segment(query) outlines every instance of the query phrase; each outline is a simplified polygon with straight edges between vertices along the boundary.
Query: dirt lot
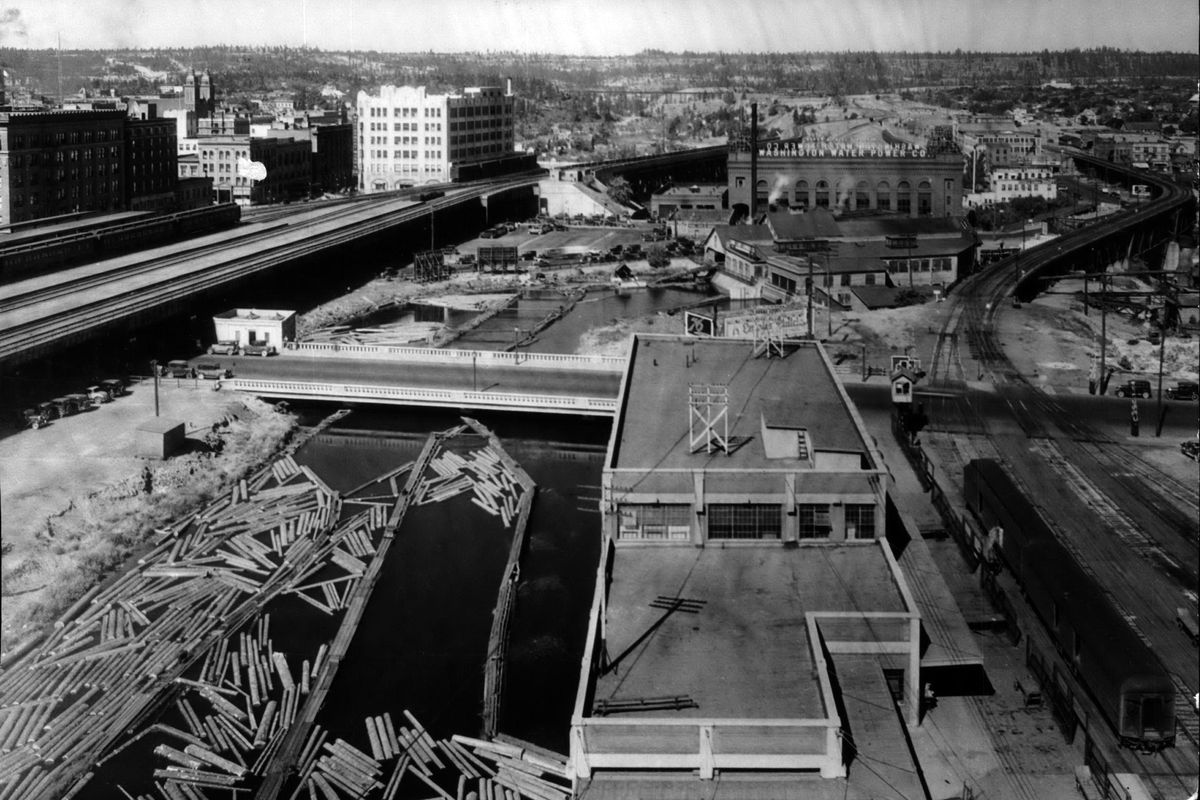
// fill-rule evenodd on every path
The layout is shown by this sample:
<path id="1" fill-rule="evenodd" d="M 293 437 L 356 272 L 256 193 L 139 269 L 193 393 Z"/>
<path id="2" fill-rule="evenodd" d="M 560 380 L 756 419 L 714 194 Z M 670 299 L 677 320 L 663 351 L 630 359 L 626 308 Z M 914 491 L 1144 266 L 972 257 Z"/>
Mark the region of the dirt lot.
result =
<path id="1" fill-rule="evenodd" d="M 5 650 L 31 634 L 138 547 L 153 528 L 185 515 L 278 448 L 293 428 L 294 420 L 256 399 L 217 392 L 207 382 L 165 380 L 160 387 L 161 417 L 185 422 L 189 451 L 166 462 L 145 460 L 137 455 L 136 427 L 154 417 L 154 391 L 149 380 L 132 386 L 132 393 L 93 410 L 53 422 L 49 427 L 15 433 L 0 440 L 0 487 L 3 493 L 3 554 L 0 558 L 0 592 L 3 596 L 0 643 Z M 206 436 L 221 449 L 215 454 L 204 441 Z"/>

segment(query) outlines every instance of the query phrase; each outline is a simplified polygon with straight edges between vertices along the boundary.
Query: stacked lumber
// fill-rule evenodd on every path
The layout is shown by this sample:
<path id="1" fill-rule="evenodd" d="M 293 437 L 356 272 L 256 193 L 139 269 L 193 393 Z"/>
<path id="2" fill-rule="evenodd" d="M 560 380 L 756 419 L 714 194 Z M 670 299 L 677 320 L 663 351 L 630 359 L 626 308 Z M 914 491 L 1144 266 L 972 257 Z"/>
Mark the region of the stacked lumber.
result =
<path id="1" fill-rule="evenodd" d="M 238 702 L 254 670 L 256 684 L 264 677 L 270 686 L 285 684 L 275 661 L 262 662 L 265 637 L 256 637 L 250 650 L 221 640 L 221 631 L 238 628 L 269 600 L 332 562 L 335 548 L 357 560 L 374 549 L 364 529 L 385 516 L 369 508 L 337 528 L 337 541 L 326 535 L 341 514 L 340 498 L 306 468 L 285 457 L 249 478 L 236 481 L 227 493 L 197 513 L 157 533 L 153 548 L 139 559 L 137 568 L 87 593 L 56 621 L 54 630 L 37 649 L 0 675 L 0 800 L 58 797 L 107 749 L 109 758 L 132 743 L 130 739 L 114 751 L 111 745 L 128 730 L 143 726 L 163 688 L 203 658 L 192 699 L 180 712 L 186 740 L 167 752 L 162 780 L 177 785 L 224 787 L 239 779 L 228 771 L 229 763 L 246 768 L 232 753 L 258 733 L 247 726 L 254 713 Z M 278 718 L 265 732 L 270 743 L 293 715 L 300 690 L 293 685 L 291 697 L 275 697 Z M 205 752 L 188 752 L 189 744 Z"/>

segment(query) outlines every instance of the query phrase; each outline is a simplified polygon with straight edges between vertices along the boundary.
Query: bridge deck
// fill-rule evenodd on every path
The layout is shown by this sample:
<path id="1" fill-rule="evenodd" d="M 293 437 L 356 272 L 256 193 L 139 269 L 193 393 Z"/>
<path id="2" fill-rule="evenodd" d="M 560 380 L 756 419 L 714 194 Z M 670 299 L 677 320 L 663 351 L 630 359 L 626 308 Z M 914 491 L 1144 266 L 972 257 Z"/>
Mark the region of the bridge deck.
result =
<path id="1" fill-rule="evenodd" d="M 622 373 L 585 366 L 509 365 L 481 359 L 477 364 L 464 359 L 444 362 L 391 359 L 343 358 L 328 355 L 318 358 L 289 354 L 269 359 L 245 357 L 232 360 L 235 377 L 229 387 L 268 397 L 469 408 L 509 409 L 536 412 L 606 416 L 613 414 Z"/>

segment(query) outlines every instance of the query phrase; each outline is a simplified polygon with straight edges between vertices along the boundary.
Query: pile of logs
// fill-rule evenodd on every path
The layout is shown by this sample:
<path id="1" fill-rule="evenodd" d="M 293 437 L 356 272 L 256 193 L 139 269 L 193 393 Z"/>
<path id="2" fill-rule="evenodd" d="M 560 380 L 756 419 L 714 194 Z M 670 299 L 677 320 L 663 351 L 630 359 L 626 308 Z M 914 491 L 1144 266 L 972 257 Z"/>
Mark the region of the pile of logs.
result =
<path id="1" fill-rule="evenodd" d="M 303 748 L 298 768 L 299 781 L 289 800 L 345 800 L 352 798 L 395 800 L 406 778 L 411 778 L 408 796 L 416 792 L 434 791 L 433 800 L 565 800 L 571 793 L 571 776 L 565 757 L 503 736 L 490 741 L 455 735 L 449 739 L 435 740 L 407 709 L 402 714 L 409 725 L 395 726 L 390 713 L 364 719 L 370 754 L 339 738 L 329 741 L 329 731 L 315 726 Z"/>
<path id="2" fill-rule="evenodd" d="M 172 740 L 157 752 L 168 762 L 155 772 L 165 797 L 195 800 L 205 787 L 229 789 L 266 763 L 322 668 L 321 655 L 298 664 L 274 649 L 266 631 L 270 619 L 254 617 L 270 599 L 291 592 L 327 613 L 342 608 L 377 547 L 371 533 L 381 530 L 389 509 L 376 503 L 342 520 L 341 498 L 290 456 L 233 485 L 230 491 L 197 513 L 157 533 L 157 542 L 132 571 L 86 593 L 62 615 L 42 645 L 0 676 L 0 800 L 64 796 L 70 786 L 80 790 L 94 773 L 81 774 L 104 753 L 106 760 L 154 730 Z M 177 702 L 178 724 L 147 725 L 165 688 L 173 684 L 184 692 Z M 121 736 L 140 727 L 141 733 L 113 747 Z M 251 632 L 224 638 L 250 623 Z"/>
<path id="3" fill-rule="evenodd" d="M 485 448 L 468 452 L 466 457 L 451 449 L 444 449 L 430 461 L 429 466 L 437 475 L 424 478 L 418 486 L 414 502 L 420 504 L 439 502 L 473 490 L 471 502 L 490 514 L 501 518 L 506 528 L 512 524 L 522 486 L 520 479 L 503 459 L 499 450 L 489 443 Z"/>
<path id="4" fill-rule="evenodd" d="M 304 335 L 304 342 L 349 345 L 395 346 L 410 346 L 414 342 L 424 342 L 433 334 L 443 329 L 443 322 L 410 322 L 385 323 L 370 327 L 353 327 L 346 325 L 331 326 L 314 330 Z"/>

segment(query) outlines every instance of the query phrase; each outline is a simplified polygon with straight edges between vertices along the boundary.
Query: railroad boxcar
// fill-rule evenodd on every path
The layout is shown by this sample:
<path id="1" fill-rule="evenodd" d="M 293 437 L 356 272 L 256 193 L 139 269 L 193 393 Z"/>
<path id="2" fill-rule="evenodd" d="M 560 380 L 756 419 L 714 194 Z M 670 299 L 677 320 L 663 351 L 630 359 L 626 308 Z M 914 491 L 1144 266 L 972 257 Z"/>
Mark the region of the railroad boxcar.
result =
<path id="1" fill-rule="evenodd" d="M 964 472 L 964 492 L 968 506 L 988 530 L 997 530 L 997 553 L 1015 577 L 1064 660 L 1087 689 L 1125 747 L 1141 750 L 1155 750 L 1175 744 L 1174 684 L 1158 658 L 1114 606 L 1095 579 L 1083 569 L 1000 464 L 987 458 L 970 461 Z"/>

